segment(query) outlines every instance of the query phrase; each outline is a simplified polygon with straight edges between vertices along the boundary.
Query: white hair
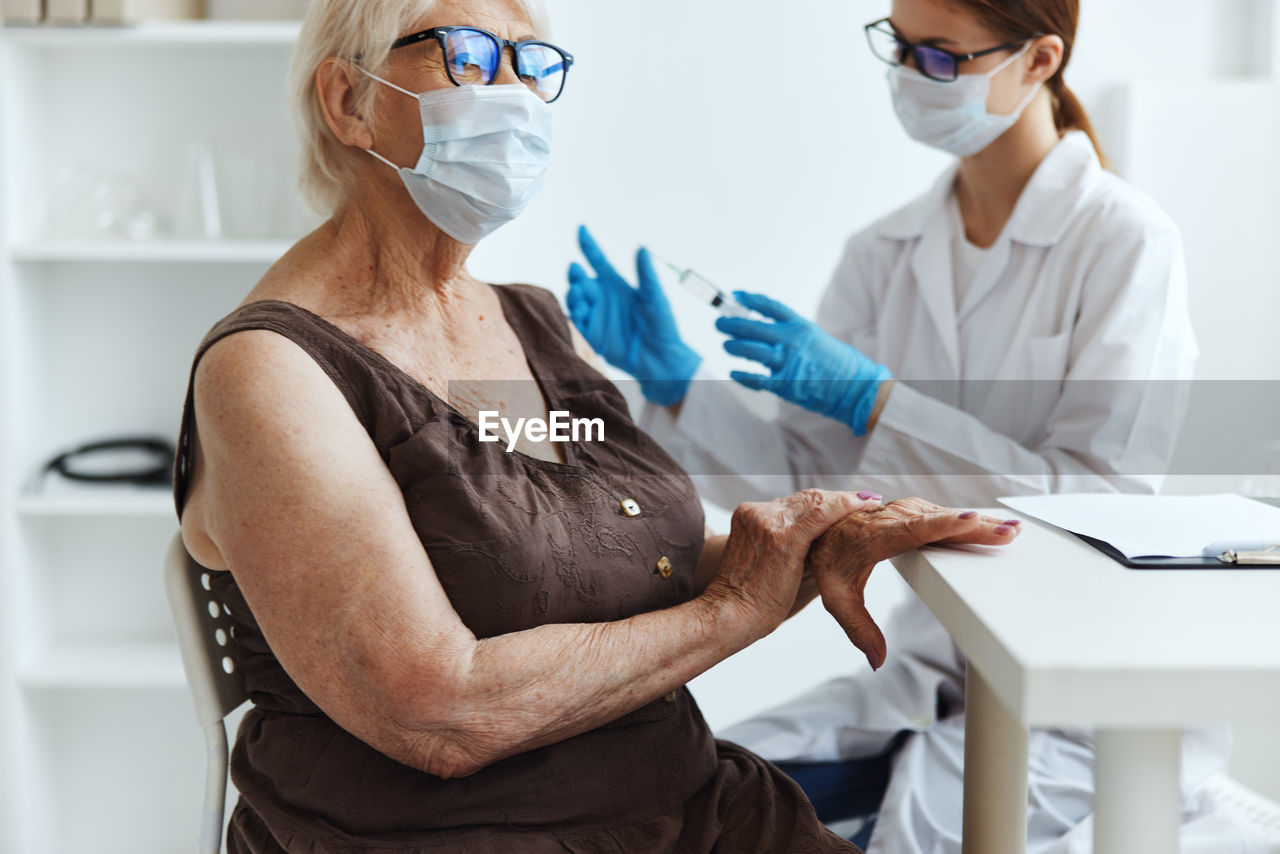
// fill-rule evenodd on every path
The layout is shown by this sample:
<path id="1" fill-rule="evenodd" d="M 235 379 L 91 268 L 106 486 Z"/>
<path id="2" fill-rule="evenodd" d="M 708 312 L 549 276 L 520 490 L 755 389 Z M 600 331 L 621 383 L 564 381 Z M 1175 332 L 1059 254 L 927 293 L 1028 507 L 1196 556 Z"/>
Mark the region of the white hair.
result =
<path id="1" fill-rule="evenodd" d="M 303 145 L 300 186 L 311 203 L 321 213 L 330 214 L 346 199 L 354 180 L 350 149 L 332 133 L 321 112 L 315 82 L 317 71 L 325 60 L 338 56 L 377 73 L 386 65 L 393 42 L 415 23 L 429 14 L 438 0 L 310 0 L 290 69 L 290 88 L 299 116 L 299 128 Z M 544 0 L 513 0 L 528 16 L 539 38 L 549 38 L 549 20 Z M 362 75 L 355 87 L 356 109 L 361 115 L 370 115 L 375 93 L 374 82 Z"/>

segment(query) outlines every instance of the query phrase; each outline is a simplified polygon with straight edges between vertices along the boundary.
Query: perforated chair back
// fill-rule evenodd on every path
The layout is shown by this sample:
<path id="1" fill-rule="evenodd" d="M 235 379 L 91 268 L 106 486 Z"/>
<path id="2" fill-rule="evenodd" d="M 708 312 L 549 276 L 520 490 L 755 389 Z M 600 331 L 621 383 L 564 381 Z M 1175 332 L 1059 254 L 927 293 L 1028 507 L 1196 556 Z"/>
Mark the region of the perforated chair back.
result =
<path id="1" fill-rule="evenodd" d="M 198 846 L 198 854 L 220 854 L 227 779 L 228 747 L 224 718 L 248 699 L 243 677 L 230 653 L 232 627 L 229 610 L 212 589 L 210 572 L 191 559 L 178 532 L 170 542 L 164 564 L 165 587 L 178 636 L 184 669 L 194 702 L 198 721 L 204 731 L 207 751 L 206 783 Z"/>

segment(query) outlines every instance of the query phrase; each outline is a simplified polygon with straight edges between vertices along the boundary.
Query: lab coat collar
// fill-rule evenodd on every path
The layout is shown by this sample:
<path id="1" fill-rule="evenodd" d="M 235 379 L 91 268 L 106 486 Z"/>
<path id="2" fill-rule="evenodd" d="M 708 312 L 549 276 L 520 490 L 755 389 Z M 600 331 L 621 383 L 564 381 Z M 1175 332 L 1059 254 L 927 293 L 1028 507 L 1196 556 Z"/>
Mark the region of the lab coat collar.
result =
<path id="1" fill-rule="evenodd" d="M 1080 203 L 1101 171 L 1101 165 L 1087 135 L 1080 131 L 1069 131 L 1042 161 L 1023 192 L 1005 229 L 1004 236 L 1025 245 L 1045 247 L 1056 245 L 1066 232 Z M 949 202 L 958 169 L 957 164 L 945 172 L 928 193 L 882 221 L 878 229 L 880 235 L 889 239 L 910 240 L 923 236 L 937 213 Z"/>
<path id="2" fill-rule="evenodd" d="M 1012 240 L 1029 246 L 1052 247 L 1061 240 L 1074 219 L 1082 201 L 1100 175 L 1102 168 L 1090 138 L 1083 131 L 1069 131 L 1042 162 L 1021 195 L 1006 229 Z"/>

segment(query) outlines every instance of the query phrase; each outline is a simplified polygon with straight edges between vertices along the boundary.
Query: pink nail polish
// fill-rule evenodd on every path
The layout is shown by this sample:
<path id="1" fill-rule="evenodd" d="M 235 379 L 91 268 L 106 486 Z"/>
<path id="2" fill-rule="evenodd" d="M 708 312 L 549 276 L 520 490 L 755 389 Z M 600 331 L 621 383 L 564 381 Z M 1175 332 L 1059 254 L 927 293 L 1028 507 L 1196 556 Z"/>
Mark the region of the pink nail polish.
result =
<path id="1" fill-rule="evenodd" d="M 1013 527 L 1017 527 L 1022 524 L 1020 520 L 1008 520 L 1003 523 L 1003 525 Z"/>
<path id="2" fill-rule="evenodd" d="M 872 492 L 865 491 L 858 493 L 858 497 L 862 500 L 867 501 L 879 501 L 883 500 L 883 496 Z"/>
<path id="3" fill-rule="evenodd" d="M 959 518 L 963 520 L 969 520 L 977 517 L 978 513 L 975 511 L 967 511 L 959 515 Z"/>
<path id="4" fill-rule="evenodd" d="M 998 535 L 1004 536 L 1009 534 L 1013 532 L 1013 527 L 1007 525 L 1003 525 L 996 528 L 994 532 Z"/>

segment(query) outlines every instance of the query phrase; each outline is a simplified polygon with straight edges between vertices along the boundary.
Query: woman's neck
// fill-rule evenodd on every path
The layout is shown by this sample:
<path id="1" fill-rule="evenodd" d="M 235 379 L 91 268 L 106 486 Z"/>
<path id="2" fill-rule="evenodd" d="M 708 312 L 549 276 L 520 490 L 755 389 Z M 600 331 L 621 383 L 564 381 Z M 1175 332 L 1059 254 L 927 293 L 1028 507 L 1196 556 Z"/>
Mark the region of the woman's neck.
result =
<path id="1" fill-rule="evenodd" d="M 1040 92 L 1027 107 L 1020 119 L 1009 131 L 982 152 L 961 161 L 955 187 L 968 239 L 976 245 L 986 247 L 994 243 L 1010 218 L 1023 191 L 1042 161 L 1057 144 L 1060 137 L 1054 121 L 1051 95 L 1046 88 Z"/>
<path id="2" fill-rule="evenodd" d="M 456 241 L 427 219 L 398 185 L 389 197 L 366 185 L 367 189 L 358 193 L 336 213 L 325 229 L 330 231 L 329 247 L 336 267 L 342 271 L 335 296 L 352 313 L 368 315 L 433 314 L 475 296 L 477 281 L 467 272 L 466 263 L 473 247 Z"/>

